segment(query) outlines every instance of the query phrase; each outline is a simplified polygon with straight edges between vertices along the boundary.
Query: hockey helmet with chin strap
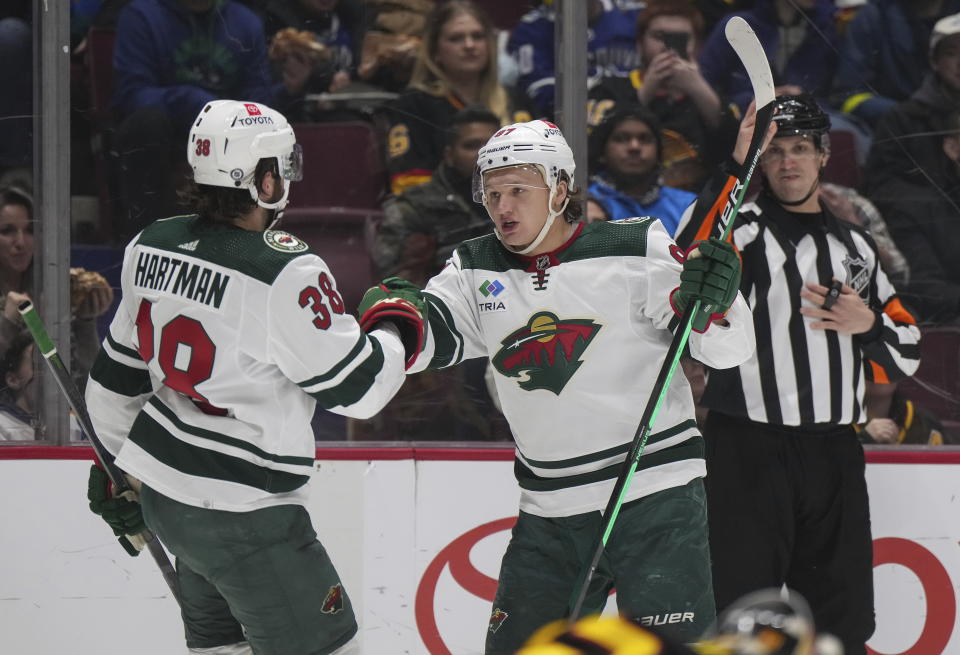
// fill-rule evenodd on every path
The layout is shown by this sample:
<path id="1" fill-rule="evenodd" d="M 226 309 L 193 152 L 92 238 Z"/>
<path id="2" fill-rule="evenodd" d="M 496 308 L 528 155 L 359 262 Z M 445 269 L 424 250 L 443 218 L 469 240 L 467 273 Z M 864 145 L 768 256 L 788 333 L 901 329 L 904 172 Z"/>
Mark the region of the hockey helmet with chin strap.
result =
<path id="1" fill-rule="evenodd" d="M 807 93 L 798 95 L 788 95 L 778 96 L 774 103 L 775 113 L 772 120 L 777 123 L 777 131 L 775 138 L 790 136 L 808 136 L 820 150 L 829 147 L 828 134 L 831 128 L 831 122 L 829 116 L 822 110 L 814 97 Z"/>
<path id="2" fill-rule="evenodd" d="M 197 184 L 237 189 L 247 189 L 251 197 L 261 208 L 280 211 L 286 206 L 291 182 L 302 180 L 302 152 L 291 127 L 282 114 L 260 103 L 225 100 L 215 100 L 206 104 L 192 124 L 187 149 L 188 158 Z M 286 181 L 281 198 L 273 203 L 261 200 L 255 173 L 261 159 L 276 159 L 279 176 Z"/>
<path id="3" fill-rule="evenodd" d="M 559 210 L 553 210 L 553 203 L 562 174 L 566 174 L 567 186 L 573 184 L 575 165 L 573 153 L 556 124 L 541 120 L 534 121 L 517 123 L 502 128 L 478 151 L 478 160 L 473 179 L 473 200 L 486 206 L 484 186 L 486 174 L 497 169 L 522 166 L 533 166 L 538 169 L 549 190 L 547 219 L 534 241 L 519 251 L 503 244 L 519 254 L 527 254 L 537 247 L 548 232 L 555 218 L 563 213 L 569 201 L 569 195 Z M 498 239 L 502 240 L 500 233 L 495 229 Z"/>
<path id="4" fill-rule="evenodd" d="M 812 614 L 805 600 L 795 592 L 771 588 L 757 591 L 744 596 L 732 605 L 718 618 L 715 630 L 710 631 L 704 640 L 695 645 L 695 650 L 702 655 L 812 655 L 816 653 L 815 629 Z"/>

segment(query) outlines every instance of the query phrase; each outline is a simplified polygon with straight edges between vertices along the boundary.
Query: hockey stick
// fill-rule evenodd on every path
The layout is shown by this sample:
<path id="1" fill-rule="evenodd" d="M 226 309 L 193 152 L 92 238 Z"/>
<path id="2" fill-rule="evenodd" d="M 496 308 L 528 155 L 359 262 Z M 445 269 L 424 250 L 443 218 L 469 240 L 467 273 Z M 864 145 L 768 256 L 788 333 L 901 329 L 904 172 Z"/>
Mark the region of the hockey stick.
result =
<path id="1" fill-rule="evenodd" d="M 568 606 L 570 622 L 576 621 L 580 616 L 588 590 L 639 462 L 652 427 L 690 335 L 694 319 L 699 312 L 713 313 L 711 305 L 701 306 L 701 301 L 697 298 L 688 308 L 674 336 L 643 413 L 632 443 L 603 514 L 603 521 L 591 558 L 582 569 Z M 714 206 L 720 213 L 719 224 L 722 228 L 722 239 L 728 238 L 759 157 L 768 126 L 772 118 L 775 95 L 772 75 L 765 52 L 753 31 L 745 20 L 735 16 L 727 22 L 725 33 L 728 41 L 747 70 L 754 91 L 757 109 L 755 126 L 743 166 L 738 174 L 730 176 Z"/>
<path id="2" fill-rule="evenodd" d="M 123 471 L 115 464 L 113 455 L 106 449 L 94 431 L 84 400 L 72 379 L 31 301 L 24 301 L 17 307 L 26 325 L 75 415 L 81 429 L 90 442 L 97 458 L 113 484 L 113 494 L 135 501 L 137 495 Z M 135 550 L 141 550 L 146 546 L 161 572 L 175 600 L 180 603 L 179 585 L 176 572 L 159 540 L 149 529 L 145 528 L 142 532 L 136 535 L 128 535 L 120 537 L 121 544 L 129 553 L 129 548 L 121 542 L 126 539 Z"/>

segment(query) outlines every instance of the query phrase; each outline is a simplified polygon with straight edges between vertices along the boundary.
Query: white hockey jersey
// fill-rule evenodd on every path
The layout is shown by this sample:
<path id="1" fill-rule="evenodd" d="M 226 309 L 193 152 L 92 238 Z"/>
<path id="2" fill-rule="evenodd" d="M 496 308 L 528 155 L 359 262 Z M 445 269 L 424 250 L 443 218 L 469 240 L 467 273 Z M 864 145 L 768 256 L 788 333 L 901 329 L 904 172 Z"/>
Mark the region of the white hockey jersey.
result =
<path id="1" fill-rule="evenodd" d="M 521 489 L 520 510 L 540 516 L 566 516 L 605 508 L 672 338 L 672 330 L 679 322 L 669 303 L 669 293 L 678 286 L 683 255 L 657 219 L 639 218 L 582 225 L 566 244 L 554 252 L 534 257 L 513 256 L 491 235 L 468 241 L 455 251 L 444 270 L 430 281 L 424 291 L 430 305 L 428 346 L 412 370 L 453 365 L 468 358 L 487 356 L 493 364 L 497 393 L 517 443 L 515 470 Z M 705 476 L 702 440 L 695 421 L 691 390 L 679 370 L 670 384 L 626 499 L 631 500 Z M 703 334 L 692 333 L 689 343 L 691 355 L 713 368 L 738 366 L 750 356 L 755 346 L 751 313 L 739 294 L 727 315 L 728 326 L 713 325 Z"/>
<path id="2" fill-rule="evenodd" d="M 305 503 L 315 455 L 315 442 L 310 423 L 317 402 L 333 412 L 360 418 L 372 416 L 393 396 L 404 380 L 404 349 L 395 330 L 379 329 L 367 336 L 345 308 L 330 270 L 301 240 L 281 231 L 253 232 L 185 216 L 155 222 L 126 247 L 122 275 L 122 300 L 88 381 L 86 401 L 96 431 L 121 468 L 161 493 L 185 504 L 230 511 L 246 511 L 272 505 Z"/>

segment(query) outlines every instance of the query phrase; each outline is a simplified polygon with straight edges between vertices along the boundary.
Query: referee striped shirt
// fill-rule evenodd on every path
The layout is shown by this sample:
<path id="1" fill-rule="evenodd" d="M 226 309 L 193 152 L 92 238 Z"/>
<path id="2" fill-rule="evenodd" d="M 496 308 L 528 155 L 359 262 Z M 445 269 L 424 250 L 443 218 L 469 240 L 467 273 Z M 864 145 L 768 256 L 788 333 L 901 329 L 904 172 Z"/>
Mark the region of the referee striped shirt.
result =
<path id="1" fill-rule="evenodd" d="M 709 371 L 707 384 L 701 403 L 707 408 L 756 421 L 778 425 L 849 424 L 866 420 L 863 402 L 866 381 L 889 382 L 911 375 L 919 365 L 919 333 L 915 319 L 897 297 L 896 291 L 879 265 L 877 247 L 865 230 L 839 219 L 824 208 L 822 214 L 799 214 L 787 211 L 771 197 L 762 193 L 755 203 L 742 205 L 733 233 L 733 241 L 742 256 L 743 268 L 741 291 L 753 311 L 757 350 L 746 363 L 731 369 Z M 868 333 L 852 335 L 809 327 L 817 319 L 803 316 L 798 309 L 807 301 L 800 297 L 806 283 L 814 282 L 828 287 L 835 278 L 852 287 L 879 318 Z M 716 204 L 703 213 L 694 205 L 686 212 L 678 228 L 678 243 L 683 245 L 722 234 Z M 714 199 L 726 178 L 713 181 L 698 201 L 702 208 Z"/>

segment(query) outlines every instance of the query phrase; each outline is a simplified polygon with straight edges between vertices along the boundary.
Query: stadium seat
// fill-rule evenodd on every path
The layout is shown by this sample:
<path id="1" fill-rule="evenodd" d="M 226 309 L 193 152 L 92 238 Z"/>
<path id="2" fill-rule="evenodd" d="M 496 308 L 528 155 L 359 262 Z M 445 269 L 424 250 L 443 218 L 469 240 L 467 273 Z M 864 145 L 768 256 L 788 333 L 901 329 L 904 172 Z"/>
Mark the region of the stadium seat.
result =
<path id="1" fill-rule="evenodd" d="M 960 327 L 922 327 L 921 348 L 921 364 L 915 375 L 898 383 L 898 391 L 921 407 L 930 411 L 943 423 L 946 431 L 945 440 L 949 443 L 960 443 Z"/>
<path id="2" fill-rule="evenodd" d="M 519 23 L 522 16 L 531 10 L 535 8 L 538 3 L 531 0 L 524 1 L 512 0 L 487 0 L 481 4 L 496 27 L 502 30 L 510 31 Z"/>
<path id="3" fill-rule="evenodd" d="M 372 263 L 367 245 L 374 226 L 383 215 L 379 209 L 355 209 L 341 207 L 309 208 L 297 207 L 285 212 L 281 228 L 303 239 L 326 263 L 332 272 L 349 313 L 356 314 L 356 309 L 363 294 L 375 281 Z"/>
<path id="4" fill-rule="evenodd" d="M 851 132 L 844 130 L 830 130 L 830 158 L 823 172 L 823 181 L 843 186 L 859 189 L 861 181 L 861 172 L 856 160 L 856 155 L 854 141 L 854 136 Z"/>
<path id="5" fill-rule="evenodd" d="M 113 67 L 113 54 L 115 38 L 115 30 L 106 28 L 91 28 L 87 37 L 87 46 L 85 62 L 88 76 L 91 117 L 91 145 L 94 158 L 95 176 L 100 207 L 99 211 L 100 217 L 98 228 L 100 238 L 109 242 L 115 234 L 114 215 L 114 204 L 109 191 L 117 186 L 111 182 L 116 178 L 110 152 L 110 137 L 114 128 L 111 106 Z"/>
<path id="6" fill-rule="evenodd" d="M 299 124 L 293 126 L 304 155 L 304 180 L 292 186 L 290 196 L 291 206 L 299 208 L 336 207 L 378 209 L 386 189 L 386 171 L 383 157 L 375 129 L 371 124 L 359 121 Z"/>

